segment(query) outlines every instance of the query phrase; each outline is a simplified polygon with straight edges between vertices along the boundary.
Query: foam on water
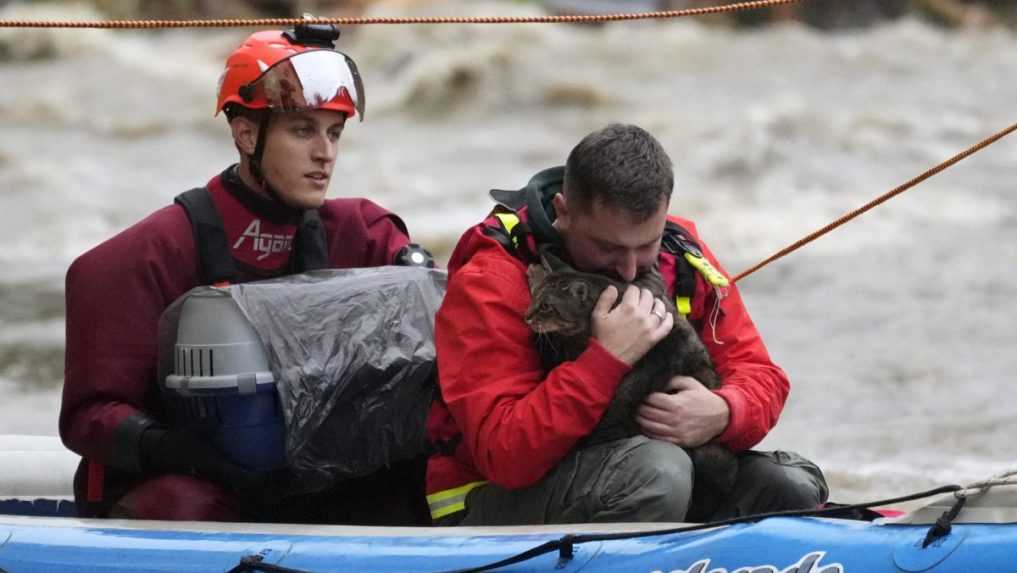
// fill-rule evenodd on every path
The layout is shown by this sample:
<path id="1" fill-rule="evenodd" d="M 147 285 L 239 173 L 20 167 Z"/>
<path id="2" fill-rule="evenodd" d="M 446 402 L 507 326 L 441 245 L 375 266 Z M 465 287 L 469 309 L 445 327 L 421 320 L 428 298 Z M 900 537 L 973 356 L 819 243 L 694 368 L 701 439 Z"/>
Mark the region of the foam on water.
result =
<path id="1" fill-rule="evenodd" d="M 639 123 L 658 135 L 677 165 L 673 211 L 692 218 L 731 272 L 741 269 L 1015 121 L 1017 40 L 1010 31 L 946 32 L 910 19 L 850 34 L 828 36 L 791 24 L 741 33 L 689 20 L 601 26 L 383 26 L 358 29 L 344 36 L 341 47 L 358 61 L 367 86 L 367 122 L 350 124 L 344 135 L 331 195 L 366 195 L 402 215 L 418 241 L 444 249 L 489 209 L 488 188 L 518 188 L 537 170 L 561 162 L 580 137 L 612 120 Z M 975 479 L 1017 458 L 1010 438 L 1015 400 L 1009 386 L 1017 361 L 1013 329 L 1017 288 L 1017 196 L 1011 191 L 1017 144 L 1006 140 L 741 283 L 744 295 L 772 353 L 792 378 L 793 392 L 780 424 L 762 446 L 800 451 L 828 468 L 836 499 L 894 495 L 939 483 Z M 236 157 L 223 119 L 211 117 L 220 62 L 245 31 L 208 31 L 99 34 L 73 37 L 67 32 L 45 37 L 56 47 L 0 62 L 0 118 L 5 136 L 0 139 L 0 292 L 17 294 L 14 303 L 0 305 L 0 392 L 0 432 L 55 433 L 62 338 L 59 332 L 61 278 L 72 258 L 214 175 Z M 461 1 L 430 9 L 448 14 L 533 14 L 533 5 Z"/>

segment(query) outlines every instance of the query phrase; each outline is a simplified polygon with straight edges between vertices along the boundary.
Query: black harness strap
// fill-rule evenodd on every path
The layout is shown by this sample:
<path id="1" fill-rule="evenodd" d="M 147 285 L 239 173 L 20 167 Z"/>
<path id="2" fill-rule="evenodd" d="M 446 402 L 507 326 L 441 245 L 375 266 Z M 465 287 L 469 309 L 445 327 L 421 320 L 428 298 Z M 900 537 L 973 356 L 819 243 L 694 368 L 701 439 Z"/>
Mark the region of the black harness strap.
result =
<path id="1" fill-rule="evenodd" d="M 245 276 L 232 253 L 222 221 L 206 187 L 192 189 L 177 196 L 174 201 L 183 207 L 190 221 L 199 258 L 201 284 L 238 283 L 258 277 L 254 275 Z M 307 209 L 303 213 L 297 232 L 293 240 L 293 252 L 291 256 L 290 273 L 297 273 L 328 268 L 329 262 L 326 232 L 317 209 Z M 255 272 L 248 268 L 248 274 Z"/>
<path id="2" fill-rule="evenodd" d="M 485 225 L 482 230 L 485 235 L 495 240 L 508 252 L 516 256 L 518 256 L 516 245 L 510 232 L 501 225 L 493 226 L 487 226 Z"/>
<path id="3" fill-rule="evenodd" d="M 691 300 L 695 293 L 696 287 L 696 271 L 684 256 L 687 251 L 695 255 L 699 255 L 701 251 L 696 243 L 689 238 L 689 233 L 679 225 L 669 220 L 666 224 L 661 246 L 663 251 L 674 256 L 676 267 L 676 276 L 673 296 L 687 298 Z"/>
<path id="4" fill-rule="evenodd" d="M 201 284 L 214 284 L 222 282 L 236 282 L 239 278 L 239 273 L 230 248 L 221 218 L 212 201 L 210 192 L 204 187 L 189 190 L 177 196 L 175 202 L 183 207 L 191 223 L 195 244 L 199 257 Z"/>
<path id="5" fill-rule="evenodd" d="M 324 269 L 329 267 L 327 240 L 325 229 L 317 209 L 306 209 L 303 213 L 300 225 L 294 239 L 294 252 L 292 258 L 292 268 L 294 273 Z"/>

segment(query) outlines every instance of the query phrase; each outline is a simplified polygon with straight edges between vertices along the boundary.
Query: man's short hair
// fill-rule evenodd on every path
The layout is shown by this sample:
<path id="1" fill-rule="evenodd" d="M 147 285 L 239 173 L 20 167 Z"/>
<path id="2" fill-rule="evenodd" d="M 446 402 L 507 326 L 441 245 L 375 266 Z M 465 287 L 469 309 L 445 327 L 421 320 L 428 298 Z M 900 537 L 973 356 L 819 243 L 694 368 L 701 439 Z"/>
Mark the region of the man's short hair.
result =
<path id="1" fill-rule="evenodd" d="M 584 137 L 570 153 L 567 159 L 563 190 L 568 203 L 586 211 L 597 202 L 624 209 L 643 220 L 658 212 L 662 201 L 669 201 L 673 186 L 673 174 L 671 160 L 662 146 L 650 133 L 635 125 L 611 124 Z"/>

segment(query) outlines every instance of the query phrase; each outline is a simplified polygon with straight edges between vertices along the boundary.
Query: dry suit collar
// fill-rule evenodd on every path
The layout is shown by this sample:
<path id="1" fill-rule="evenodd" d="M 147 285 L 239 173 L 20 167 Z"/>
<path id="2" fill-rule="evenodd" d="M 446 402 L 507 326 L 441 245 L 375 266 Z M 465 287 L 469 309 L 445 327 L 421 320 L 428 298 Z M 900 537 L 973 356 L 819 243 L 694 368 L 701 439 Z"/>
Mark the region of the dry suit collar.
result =
<path id="1" fill-rule="evenodd" d="M 494 201 L 510 211 L 518 213 L 525 208 L 527 223 L 527 232 L 531 233 L 538 244 L 551 243 L 559 243 L 561 238 L 557 230 L 553 225 L 556 215 L 553 203 L 554 196 L 561 191 L 565 170 L 564 166 L 557 166 L 540 171 L 534 175 L 524 187 L 517 190 L 507 190 L 491 189 L 490 195 Z"/>
<path id="2" fill-rule="evenodd" d="M 284 204 L 276 198 L 276 194 L 271 192 L 267 195 L 256 191 L 247 185 L 239 175 L 239 166 L 235 164 L 226 169 L 221 175 L 221 179 L 226 190 L 248 210 L 255 215 L 275 224 L 286 224 L 295 225 L 300 222 L 303 210 L 291 207 Z M 269 186 L 265 182 L 266 189 Z"/>

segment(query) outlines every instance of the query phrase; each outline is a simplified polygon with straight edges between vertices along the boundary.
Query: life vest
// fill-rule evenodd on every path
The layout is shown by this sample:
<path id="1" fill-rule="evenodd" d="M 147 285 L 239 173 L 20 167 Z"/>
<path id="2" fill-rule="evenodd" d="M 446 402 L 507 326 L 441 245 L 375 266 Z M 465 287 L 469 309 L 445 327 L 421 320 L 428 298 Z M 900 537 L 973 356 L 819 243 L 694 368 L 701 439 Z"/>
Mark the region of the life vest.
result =
<path id="1" fill-rule="evenodd" d="M 524 188 L 517 190 L 493 190 L 489 193 L 498 205 L 484 223 L 483 233 L 501 244 L 507 251 L 528 264 L 538 261 L 537 250 L 538 245 L 559 243 L 561 239 L 553 224 L 555 216 L 552 200 L 555 195 L 561 191 L 565 167 L 559 166 L 541 171 L 534 175 Z M 696 273 L 701 274 L 713 287 L 727 287 L 730 281 L 713 266 L 703 254 L 700 246 L 682 226 L 669 219 L 666 224 L 661 244 L 661 251 L 674 259 L 673 293 L 676 307 L 681 314 L 687 316 L 692 310 L 691 302 L 696 290 Z M 665 277 L 666 282 L 672 277 Z"/>
<path id="2" fill-rule="evenodd" d="M 206 187 L 198 187 L 180 194 L 173 201 L 183 207 L 191 224 L 198 256 L 200 273 L 200 285 L 211 285 L 246 282 L 266 277 L 236 260 L 232 254 L 221 217 L 213 202 L 211 194 Z M 316 209 L 305 209 L 303 213 L 297 232 L 293 239 L 293 249 L 290 259 L 289 268 L 284 275 L 328 268 L 329 264 L 327 241 L 324 226 Z"/>

